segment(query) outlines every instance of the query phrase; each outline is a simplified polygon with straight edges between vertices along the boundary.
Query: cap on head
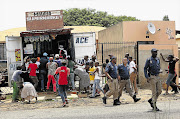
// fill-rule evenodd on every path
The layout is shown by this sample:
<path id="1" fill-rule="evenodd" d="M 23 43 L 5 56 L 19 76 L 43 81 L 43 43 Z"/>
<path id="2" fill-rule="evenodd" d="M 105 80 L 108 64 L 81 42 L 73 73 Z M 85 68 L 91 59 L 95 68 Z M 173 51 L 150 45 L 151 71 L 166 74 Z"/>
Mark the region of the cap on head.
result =
<path id="1" fill-rule="evenodd" d="M 111 60 L 116 59 L 117 59 L 114 55 L 113 57 L 112 55 Z"/>
<path id="2" fill-rule="evenodd" d="M 53 57 L 50 57 L 49 60 L 53 60 Z"/>
<path id="3" fill-rule="evenodd" d="M 174 58 L 174 56 L 172 55 L 168 55 L 168 58 Z"/>
<path id="4" fill-rule="evenodd" d="M 59 58 L 59 54 L 57 54 L 56 53 L 55 58 Z"/>
<path id="5" fill-rule="evenodd" d="M 152 48 L 151 52 L 157 52 L 158 50 L 154 48 Z"/>
<path id="6" fill-rule="evenodd" d="M 47 57 L 49 55 L 45 52 L 44 51 L 43 56 Z"/>

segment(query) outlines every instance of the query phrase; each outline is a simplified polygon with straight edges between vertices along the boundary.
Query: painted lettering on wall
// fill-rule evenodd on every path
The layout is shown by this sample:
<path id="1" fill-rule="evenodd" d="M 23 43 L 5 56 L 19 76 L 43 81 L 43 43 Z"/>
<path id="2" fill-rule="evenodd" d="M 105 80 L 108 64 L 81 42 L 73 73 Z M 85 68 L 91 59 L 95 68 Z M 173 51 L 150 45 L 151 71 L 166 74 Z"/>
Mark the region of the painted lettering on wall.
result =
<path id="1" fill-rule="evenodd" d="M 171 40 L 169 39 L 174 39 L 173 35 L 172 37 L 172 33 L 173 31 L 169 28 L 166 29 L 166 34 L 168 34 L 168 39 Z"/>
<path id="2" fill-rule="evenodd" d="M 21 66 L 21 64 L 13 63 L 9 65 L 9 70 L 11 71 L 15 71 L 18 66 Z"/>
<path id="3" fill-rule="evenodd" d="M 88 43 L 88 41 L 89 37 L 77 37 L 76 40 L 77 45 L 79 43 Z"/>

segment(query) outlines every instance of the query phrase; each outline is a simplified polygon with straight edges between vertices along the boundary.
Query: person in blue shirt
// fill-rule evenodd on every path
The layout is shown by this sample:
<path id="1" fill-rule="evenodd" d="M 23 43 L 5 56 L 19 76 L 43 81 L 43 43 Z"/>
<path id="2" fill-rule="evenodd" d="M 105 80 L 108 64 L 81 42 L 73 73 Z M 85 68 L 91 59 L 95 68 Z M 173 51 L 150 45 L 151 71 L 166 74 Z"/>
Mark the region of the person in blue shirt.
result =
<path id="1" fill-rule="evenodd" d="M 130 87 L 130 79 L 129 70 L 130 68 L 128 64 L 127 65 L 128 61 L 126 57 L 124 58 L 123 59 L 123 63 L 119 65 L 118 66 L 118 73 L 119 87 L 119 91 L 118 95 L 119 94 L 118 100 L 120 103 L 119 99 L 122 95 L 122 92 L 125 87 L 127 91 L 132 98 L 133 98 L 134 102 L 138 102 L 140 99 L 141 98 L 136 98 L 136 95 L 135 95 Z"/>
<path id="2" fill-rule="evenodd" d="M 160 61 L 158 57 L 157 59 L 157 52 L 158 50 L 154 48 L 151 51 L 152 55 L 151 57 L 147 59 L 145 65 L 144 70 L 144 74 L 146 78 L 148 83 L 150 83 L 151 87 L 152 94 L 152 98 L 151 98 L 147 101 L 149 102 L 151 107 L 152 107 L 154 111 L 159 111 L 159 110 L 156 105 L 157 100 L 162 91 L 160 77 L 159 79 L 160 67 Z"/>
<path id="3" fill-rule="evenodd" d="M 118 101 L 118 82 L 117 75 L 118 77 L 117 73 L 116 58 L 114 55 L 111 59 L 111 62 L 107 64 L 106 68 L 105 69 L 105 75 L 107 76 L 108 80 L 107 85 L 108 83 L 109 89 L 106 93 L 104 97 L 101 99 L 103 99 L 103 103 L 106 104 L 106 100 L 108 96 L 109 98 L 112 94 L 113 95 L 113 99 L 114 101 L 113 105 L 120 105 L 120 103 Z"/>

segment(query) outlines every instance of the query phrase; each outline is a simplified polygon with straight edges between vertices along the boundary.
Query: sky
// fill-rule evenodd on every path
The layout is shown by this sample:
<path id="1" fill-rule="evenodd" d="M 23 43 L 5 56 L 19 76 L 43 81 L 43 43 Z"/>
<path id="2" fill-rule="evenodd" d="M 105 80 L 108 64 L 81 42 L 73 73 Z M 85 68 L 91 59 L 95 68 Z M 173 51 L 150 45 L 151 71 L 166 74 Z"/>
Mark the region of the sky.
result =
<path id="1" fill-rule="evenodd" d="M 129 16 L 133 16 L 142 21 L 147 21 L 149 20 L 158 21 L 162 20 L 164 15 L 168 15 L 170 20 L 171 21 L 175 21 L 176 26 L 176 30 L 180 30 L 180 0 L 3 0 L 1 1 L 0 12 L 1 17 L 0 20 L 0 31 L 6 30 L 7 29 L 21 27 L 25 27 L 26 25 L 25 16 L 25 12 L 32 11 L 37 11 L 56 10 L 74 8 L 90 8 L 95 9 L 98 11 L 105 11 L 109 14 L 112 14 L 116 16 L 124 15 Z"/>

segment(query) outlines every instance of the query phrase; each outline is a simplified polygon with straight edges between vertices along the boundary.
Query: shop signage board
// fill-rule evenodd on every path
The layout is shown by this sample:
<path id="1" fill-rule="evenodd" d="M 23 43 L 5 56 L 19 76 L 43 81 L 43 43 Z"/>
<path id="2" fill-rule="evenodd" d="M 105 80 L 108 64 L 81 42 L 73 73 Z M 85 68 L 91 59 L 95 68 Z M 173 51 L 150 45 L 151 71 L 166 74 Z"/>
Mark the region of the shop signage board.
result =
<path id="1" fill-rule="evenodd" d="M 58 29 L 63 28 L 64 24 L 63 23 L 63 11 L 61 10 L 52 10 L 50 11 L 38 11 L 30 12 L 26 12 L 26 30 L 30 31 L 33 30 L 41 30 L 54 29 Z"/>

